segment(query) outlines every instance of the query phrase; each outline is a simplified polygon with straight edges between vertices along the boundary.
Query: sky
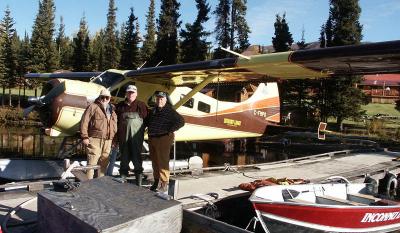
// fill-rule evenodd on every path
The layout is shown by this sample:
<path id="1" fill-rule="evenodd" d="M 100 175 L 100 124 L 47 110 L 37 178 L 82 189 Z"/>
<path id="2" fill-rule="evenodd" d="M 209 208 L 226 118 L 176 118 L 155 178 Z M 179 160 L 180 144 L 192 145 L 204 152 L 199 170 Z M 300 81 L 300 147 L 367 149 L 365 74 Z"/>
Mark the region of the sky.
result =
<path id="1" fill-rule="evenodd" d="M 306 42 L 318 41 L 321 25 L 327 20 L 329 9 L 329 0 L 248 0 L 246 18 L 252 32 L 249 37 L 250 44 L 271 45 L 274 34 L 274 25 L 276 15 L 286 13 L 286 18 L 294 41 L 301 41 L 302 33 L 304 27 L 304 37 Z M 360 0 L 361 12 L 360 22 L 363 26 L 363 42 L 376 42 L 400 39 L 400 28 L 398 24 L 400 20 L 400 0 Z M 66 35 L 72 37 L 78 32 L 80 19 L 85 16 L 91 36 L 98 31 L 106 26 L 106 16 L 108 9 L 108 0 L 54 0 L 56 8 L 56 15 L 55 22 L 57 31 L 61 15 L 64 20 Z M 15 22 L 14 26 L 21 37 L 26 32 L 30 35 L 35 18 L 38 10 L 39 0 L 0 0 L 0 17 L 3 18 L 5 9 L 9 7 Z M 131 6 L 138 18 L 142 35 L 145 34 L 145 18 L 149 5 L 150 0 L 116 0 L 118 29 L 122 23 L 127 21 Z M 180 8 L 182 27 L 187 23 L 193 23 L 197 14 L 195 0 L 178 0 L 181 4 Z M 210 20 L 204 25 L 208 31 L 213 32 L 215 25 L 215 18 L 212 14 Z M 213 12 L 219 0 L 208 0 Z M 160 8 L 160 0 L 156 0 L 156 17 L 158 17 Z M 210 35 L 208 41 L 215 43 L 215 35 Z"/>

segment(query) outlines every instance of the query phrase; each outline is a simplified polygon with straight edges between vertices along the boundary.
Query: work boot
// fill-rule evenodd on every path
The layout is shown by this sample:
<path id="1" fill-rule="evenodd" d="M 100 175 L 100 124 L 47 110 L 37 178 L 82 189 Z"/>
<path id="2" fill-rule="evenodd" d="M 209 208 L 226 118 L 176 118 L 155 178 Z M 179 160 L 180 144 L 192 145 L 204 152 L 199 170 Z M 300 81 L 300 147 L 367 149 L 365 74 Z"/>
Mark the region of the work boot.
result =
<path id="1" fill-rule="evenodd" d="M 166 194 L 168 194 L 169 185 L 168 182 L 166 182 L 162 181 L 158 190 L 158 192 Z"/>
<path id="2" fill-rule="evenodd" d="M 136 174 L 135 177 L 135 181 L 137 186 L 142 186 L 142 174 Z"/>
<path id="3" fill-rule="evenodd" d="M 159 183 L 159 179 L 155 179 L 153 184 L 150 188 L 151 191 L 156 191 Z"/>

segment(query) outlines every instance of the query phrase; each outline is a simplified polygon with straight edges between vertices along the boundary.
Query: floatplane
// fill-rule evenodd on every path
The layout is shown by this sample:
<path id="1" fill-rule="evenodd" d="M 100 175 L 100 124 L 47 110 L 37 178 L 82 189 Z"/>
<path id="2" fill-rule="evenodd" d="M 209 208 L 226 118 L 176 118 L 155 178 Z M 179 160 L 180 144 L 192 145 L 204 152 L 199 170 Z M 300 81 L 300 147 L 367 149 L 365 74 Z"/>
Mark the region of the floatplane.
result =
<path id="1" fill-rule="evenodd" d="M 169 101 L 173 106 L 184 118 L 186 123 L 184 127 L 177 131 L 175 135 L 176 141 L 195 141 L 248 138 L 261 136 L 266 133 L 268 125 L 277 125 L 280 121 L 280 103 L 278 87 L 276 79 L 330 78 L 339 75 L 356 75 L 400 72 L 400 41 L 389 41 L 376 43 L 277 53 L 246 56 L 240 54 L 236 57 L 172 65 L 144 68 L 137 70 L 120 70 L 112 69 L 101 72 L 28 73 L 24 77 L 38 79 L 49 79 L 44 86 L 40 97 L 31 97 L 30 102 L 34 104 L 25 110 L 25 115 L 32 111 L 37 111 L 44 126 L 46 134 L 53 137 L 68 137 L 77 135 L 82 114 L 87 106 L 98 97 L 101 90 L 107 88 L 112 94 L 112 101 L 117 102 L 124 98 L 126 86 L 133 84 L 138 87 L 138 99 L 150 105 L 154 104 L 154 92 L 163 90 L 169 94 Z M 226 83 L 259 83 L 250 98 L 240 102 L 222 101 L 201 92 L 208 85 L 212 85 L 217 88 Z"/>
<path id="2" fill-rule="evenodd" d="M 47 135 L 58 137 L 75 135 L 78 130 L 81 117 L 86 107 L 91 102 L 97 97 L 102 89 L 107 88 L 112 93 L 114 102 L 124 98 L 126 85 L 135 84 L 138 88 L 138 99 L 151 106 L 154 101 L 153 95 L 157 91 L 164 91 L 169 93 L 170 102 L 184 118 L 186 123 L 175 135 L 177 141 L 186 141 L 224 139 L 258 137 L 264 134 L 268 125 L 280 123 L 280 103 L 278 87 L 276 82 L 270 82 L 271 78 L 288 79 L 324 78 L 340 75 L 355 75 L 383 73 L 394 73 L 400 71 L 400 40 L 384 42 L 326 48 L 249 56 L 240 55 L 234 58 L 230 58 L 131 70 L 118 70 L 112 69 L 102 72 L 27 73 L 25 78 L 49 78 L 42 91 L 42 96 L 30 99 L 33 105 L 26 110 L 26 114 L 35 109 L 39 112 L 41 120 L 45 126 Z M 203 88 L 210 84 L 236 83 L 255 82 L 260 83 L 250 98 L 241 102 L 220 101 L 201 92 Z M 87 82 L 72 79 L 85 79 L 90 79 Z"/>

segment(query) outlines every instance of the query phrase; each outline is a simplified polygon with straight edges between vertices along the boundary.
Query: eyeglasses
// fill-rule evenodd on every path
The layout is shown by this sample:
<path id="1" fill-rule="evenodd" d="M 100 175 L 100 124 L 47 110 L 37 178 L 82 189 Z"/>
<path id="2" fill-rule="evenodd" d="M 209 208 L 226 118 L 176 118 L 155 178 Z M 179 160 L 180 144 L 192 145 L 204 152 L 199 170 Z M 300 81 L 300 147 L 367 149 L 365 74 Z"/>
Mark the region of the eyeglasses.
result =
<path id="1" fill-rule="evenodd" d="M 101 96 L 101 99 L 104 99 L 109 100 L 111 98 L 108 96 Z"/>

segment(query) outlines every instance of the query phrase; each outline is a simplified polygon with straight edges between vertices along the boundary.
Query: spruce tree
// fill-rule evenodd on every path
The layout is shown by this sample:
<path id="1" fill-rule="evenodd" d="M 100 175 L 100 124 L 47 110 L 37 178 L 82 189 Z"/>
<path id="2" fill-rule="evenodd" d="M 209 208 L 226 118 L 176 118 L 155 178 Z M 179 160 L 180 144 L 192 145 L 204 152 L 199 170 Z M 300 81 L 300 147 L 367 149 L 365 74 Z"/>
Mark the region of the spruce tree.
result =
<path id="1" fill-rule="evenodd" d="M 281 18 L 279 14 L 276 15 L 276 22 L 274 23 L 275 33 L 274 32 L 275 37 L 272 37 L 272 41 L 275 52 L 282 52 L 290 50 L 290 47 L 294 41 L 292 37 L 292 35 L 289 30 L 289 27 L 286 21 L 285 16 L 286 18 L 286 14 L 285 12 Z"/>
<path id="2" fill-rule="evenodd" d="M 117 33 L 118 43 L 118 49 L 119 49 L 121 53 L 121 57 L 122 55 L 122 46 L 124 42 L 123 41 L 125 37 L 126 32 L 125 31 L 126 26 L 125 22 L 122 22 L 121 25 L 120 29 Z M 122 61 L 122 58 L 121 59 Z"/>
<path id="3" fill-rule="evenodd" d="M 139 38 L 138 31 L 136 30 L 136 26 L 137 18 L 134 14 L 133 8 L 130 8 L 131 13 L 130 14 L 127 22 L 124 24 L 125 26 L 123 30 L 121 30 L 121 54 L 120 69 L 136 69 L 140 65 L 139 48 L 138 50 Z"/>
<path id="4" fill-rule="evenodd" d="M 181 21 L 178 20 L 180 16 L 179 11 L 180 3 L 177 2 L 177 0 L 161 0 L 161 9 L 157 23 L 158 21 L 157 41 L 156 45 L 155 58 L 157 62 L 162 62 L 162 66 L 163 65 L 175 64 L 179 62 L 178 33 L 178 28 L 180 27 Z"/>
<path id="5" fill-rule="evenodd" d="M 27 33 L 25 33 L 24 38 L 21 42 L 20 45 L 20 47 L 18 55 L 18 75 L 21 76 L 22 76 L 30 70 L 31 65 L 32 65 L 30 56 L 31 54 L 30 41 L 29 37 Z"/>
<path id="6" fill-rule="evenodd" d="M 335 0 L 330 0 L 330 11 L 328 20 L 325 28 L 325 32 L 327 39 L 327 47 L 357 44 L 361 43 L 362 35 L 362 27 L 359 22 L 359 19 L 361 11 L 358 0 L 343 0 L 339 1 Z M 338 126 L 342 129 L 342 123 L 345 118 L 360 116 L 363 112 L 361 109 L 361 105 L 367 103 L 367 100 L 362 91 L 355 87 L 356 83 L 361 81 L 361 76 L 342 76 L 332 79 L 326 80 L 326 103 L 325 107 L 328 115 L 336 117 Z M 331 31 L 332 35 L 328 35 Z"/>
<path id="7" fill-rule="evenodd" d="M 150 0 L 150 3 L 149 10 L 146 16 L 146 33 L 141 50 L 141 60 L 146 63 L 147 66 L 151 66 L 155 65 L 154 57 L 153 57 L 155 52 L 156 46 L 156 35 L 155 14 L 155 7 L 154 0 Z"/>
<path id="8" fill-rule="evenodd" d="M 71 62 L 72 52 L 69 39 L 65 34 L 65 25 L 63 21 L 63 17 L 61 15 L 60 19 L 60 23 L 58 31 L 56 38 L 56 47 L 59 60 L 59 64 L 58 68 L 60 69 L 67 70 L 71 69 Z"/>
<path id="9" fill-rule="evenodd" d="M 343 0 L 339 1 L 335 0 L 330 0 L 330 14 L 332 18 L 332 46 L 337 46 L 359 44 L 362 39 L 362 27 L 359 22 L 359 18 L 361 13 L 361 9 L 358 0 Z"/>
<path id="10" fill-rule="evenodd" d="M 11 16 L 10 8 L 6 7 L 5 14 L 3 18 L 0 23 L 0 57 L 1 55 L 0 62 L 4 63 L 0 68 L 0 76 L 3 80 L 3 97 L 4 95 L 4 87 L 9 87 L 9 104 L 11 107 L 11 88 L 16 86 L 17 82 L 17 56 L 16 58 L 17 53 L 16 48 L 14 43 L 16 35 L 14 27 L 15 22 Z"/>
<path id="11" fill-rule="evenodd" d="M 303 25 L 302 31 L 302 35 L 301 40 L 296 43 L 298 45 L 298 49 L 300 50 L 304 50 L 305 49 L 307 45 L 305 41 L 305 30 Z"/>
<path id="12" fill-rule="evenodd" d="M 109 0 L 109 6 L 107 16 L 107 25 L 105 30 L 104 49 L 104 60 L 105 64 L 104 65 L 106 69 L 118 68 L 120 59 L 120 52 L 118 48 L 118 40 L 116 30 L 117 25 L 116 18 L 116 13 L 117 9 L 115 6 L 114 0 Z"/>
<path id="13" fill-rule="evenodd" d="M 248 38 L 250 32 L 251 32 L 249 27 L 245 18 L 247 9 L 247 0 L 220 0 L 218 5 L 215 11 L 213 12 L 216 16 L 216 25 L 215 29 L 216 39 L 219 46 L 214 52 L 214 58 L 221 58 L 232 55 L 227 53 L 220 49 L 220 47 L 229 48 L 238 52 L 242 52 L 249 47 L 249 43 Z"/>
<path id="14" fill-rule="evenodd" d="M 332 17 L 330 13 L 330 16 L 329 16 L 327 21 L 325 25 L 325 31 L 326 43 L 326 47 L 330 47 L 334 45 L 332 43 L 333 35 L 333 31 L 331 30 L 333 30 L 332 26 L 333 28 L 332 21 Z"/>
<path id="15" fill-rule="evenodd" d="M 305 79 L 292 79 L 290 80 L 283 80 L 280 84 L 280 97 L 285 110 L 292 113 L 296 117 L 292 117 L 291 123 L 296 125 L 306 127 L 313 123 L 312 113 L 312 109 L 310 105 L 312 96 L 310 86 L 312 86 L 313 80 Z"/>
<path id="16" fill-rule="evenodd" d="M 104 71 L 105 69 L 104 49 L 104 31 L 102 28 L 100 31 L 96 33 L 93 39 L 90 44 L 90 62 L 91 60 L 90 66 L 92 70 L 100 71 Z"/>
<path id="17" fill-rule="evenodd" d="M 234 15 L 235 16 L 230 18 L 232 18 L 231 26 L 232 24 L 231 31 L 234 31 L 230 34 L 235 36 L 231 36 L 232 44 L 231 49 L 235 49 L 238 52 L 242 52 L 247 49 L 250 45 L 248 38 L 249 37 L 249 33 L 251 32 L 246 20 L 247 4 L 247 0 L 233 0 L 232 3 L 232 15 Z M 233 39 L 238 38 L 235 40 Z"/>
<path id="18" fill-rule="evenodd" d="M 226 53 L 226 52 L 220 49 L 220 47 L 226 48 L 230 46 L 231 38 L 231 30 L 230 17 L 231 1 L 229 0 L 220 0 L 218 5 L 213 13 L 214 14 L 216 15 L 216 25 L 214 33 L 216 34 L 216 42 L 217 40 L 218 47 L 214 52 L 213 58 L 216 59 L 223 58 L 230 55 Z"/>
<path id="19" fill-rule="evenodd" d="M 31 72 L 50 72 L 54 71 L 56 67 L 55 52 L 55 45 L 53 40 L 54 30 L 55 32 L 54 26 L 55 8 L 53 0 L 40 0 L 39 3 L 39 8 L 38 13 L 34 22 L 32 33 L 31 41 L 32 55 L 31 54 L 32 61 Z"/>
<path id="20" fill-rule="evenodd" d="M 208 50 L 209 43 L 206 40 L 206 38 L 210 33 L 204 30 L 203 23 L 207 22 L 209 19 L 208 15 L 210 11 L 210 7 L 206 0 L 196 0 L 196 6 L 198 10 L 197 18 L 193 24 L 185 24 L 186 30 L 181 29 L 180 35 L 182 39 L 181 46 L 181 54 L 182 62 L 202 61 L 206 59 Z"/>
<path id="21" fill-rule="evenodd" d="M 326 47 L 326 43 L 325 28 L 325 24 L 323 24 L 321 25 L 320 34 L 319 40 L 320 44 L 320 48 L 324 48 Z"/>
<path id="22" fill-rule="evenodd" d="M 89 71 L 91 70 L 89 57 L 90 59 L 90 45 L 89 34 L 85 17 L 81 17 L 83 18 L 80 21 L 80 25 L 79 30 L 77 34 L 73 39 L 72 67 L 74 71 Z"/>

